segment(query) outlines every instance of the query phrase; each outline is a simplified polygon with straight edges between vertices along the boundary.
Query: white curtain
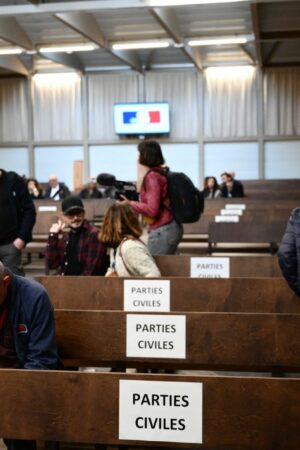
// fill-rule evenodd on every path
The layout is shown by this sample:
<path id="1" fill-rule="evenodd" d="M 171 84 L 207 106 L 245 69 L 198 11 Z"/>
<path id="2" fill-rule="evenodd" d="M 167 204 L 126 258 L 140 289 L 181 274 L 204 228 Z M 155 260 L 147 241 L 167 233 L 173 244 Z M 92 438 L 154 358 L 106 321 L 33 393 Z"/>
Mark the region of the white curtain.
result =
<path id="1" fill-rule="evenodd" d="M 265 127 L 266 135 L 277 136 L 300 135 L 300 68 L 281 68 L 279 69 L 270 69 L 266 70 L 264 79 L 265 107 Z"/>
<path id="2" fill-rule="evenodd" d="M 205 71 L 205 79 L 206 83 L 205 96 L 205 136 L 215 138 L 257 136 L 257 100 L 256 77 L 256 70 L 248 65 L 243 67 L 228 67 L 210 68 Z"/>
<path id="3" fill-rule="evenodd" d="M 0 85 L 0 142 L 17 142 L 26 141 L 28 137 L 27 105 L 27 80 L 19 79 L 2 79 Z"/>
<path id="4" fill-rule="evenodd" d="M 34 137 L 36 141 L 58 141 L 79 140 L 83 138 L 82 128 L 81 79 L 79 75 L 74 73 L 66 73 L 62 74 L 38 74 L 33 77 L 33 104 L 34 126 Z"/>
<path id="5" fill-rule="evenodd" d="M 166 101 L 170 103 L 171 129 L 170 137 L 173 139 L 194 139 L 198 137 L 198 88 L 198 74 L 194 71 L 178 71 L 174 72 L 150 72 L 145 75 L 145 89 L 147 102 L 162 101 Z"/>
<path id="6" fill-rule="evenodd" d="M 104 75 L 90 75 L 88 78 L 88 109 L 89 131 L 89 139 L 94 140 L 103 140 L 118 141 L 118 136 L 114 133 L 113 110 L 114 103 L 138 102 L 138 83 L 139 75 L 135 74 L 106 74 Z"/>

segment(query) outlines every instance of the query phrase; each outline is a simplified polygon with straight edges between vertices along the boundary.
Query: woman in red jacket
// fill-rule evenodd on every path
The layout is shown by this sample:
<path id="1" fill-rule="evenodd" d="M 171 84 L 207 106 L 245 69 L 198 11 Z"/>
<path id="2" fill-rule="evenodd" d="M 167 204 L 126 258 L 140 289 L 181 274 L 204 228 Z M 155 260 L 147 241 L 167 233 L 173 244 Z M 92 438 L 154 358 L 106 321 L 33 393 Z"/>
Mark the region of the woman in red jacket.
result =
<path id="1" fill-rule="evenodd" d="M 152 255 L 159 255 L 174 254 L 182 237 L 183 231 L 183 226 L 175 221 L 172 213 L 168 196 L 168 182 L 165 170 L 162 166 L 165 163 L 159 143 L 154 140 L 145 140 L 138 145 L 139 157 L 139 163 L 144 166 L 147 170 L 142 183 L 139 201 L 130 201 L 123 196 L 124 201 L 130 204 L 135 212 L 143 215 L 146 221 L 149 225 L 149 230 L 148 247 Z"/>

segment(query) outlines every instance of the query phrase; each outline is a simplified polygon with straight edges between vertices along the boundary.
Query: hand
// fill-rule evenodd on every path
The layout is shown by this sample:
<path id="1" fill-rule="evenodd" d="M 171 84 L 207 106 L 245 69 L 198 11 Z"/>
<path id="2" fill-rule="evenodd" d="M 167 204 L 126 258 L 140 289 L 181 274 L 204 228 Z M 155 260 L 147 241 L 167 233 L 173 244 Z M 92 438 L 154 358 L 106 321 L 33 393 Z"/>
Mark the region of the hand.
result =
<path id="1" fill-rule="evenodd" d="M 62 220 L 58 220 L 58 222 L 53 224 L 52 225 L 49 231 L 51 232 L 49 233 L 53 233 L 57 234 L 63 231 L 65 227 L 65 223 L 62 222 Z"/>
<path id="2" fill-rule="evenodd" d="M 130 206 L 131 202 L 128 198 L 121 194 L 120 195 L 121 200 L 118 201 L 118 203 L 129 204 Z"/>
<path id="3" fill-rule="evenodd" d="M 21 239 L 20 238 L 16 238 L 13 242 L 13 244 L 17 249 L 21 251 L 25 246 L 25 242 Z"/>

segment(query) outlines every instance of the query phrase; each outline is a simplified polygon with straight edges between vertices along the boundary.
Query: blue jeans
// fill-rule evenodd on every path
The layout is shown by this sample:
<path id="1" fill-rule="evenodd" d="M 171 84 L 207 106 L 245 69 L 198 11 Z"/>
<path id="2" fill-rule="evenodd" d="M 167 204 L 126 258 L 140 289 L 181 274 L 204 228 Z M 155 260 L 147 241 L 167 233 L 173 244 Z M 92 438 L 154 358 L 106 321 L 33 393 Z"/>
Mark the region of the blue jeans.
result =
<path id="1" fill-rule="evenodd" d="M 171 222 L 156 229 L 150 231 L 148 239 L 148 246 L 149 250 L 152 255 L 164 255 L 175 254 L 178 245 L 182 238 L 183 233 L 183 229 L 182 225 L 178 223 L 173 219 Z"/>

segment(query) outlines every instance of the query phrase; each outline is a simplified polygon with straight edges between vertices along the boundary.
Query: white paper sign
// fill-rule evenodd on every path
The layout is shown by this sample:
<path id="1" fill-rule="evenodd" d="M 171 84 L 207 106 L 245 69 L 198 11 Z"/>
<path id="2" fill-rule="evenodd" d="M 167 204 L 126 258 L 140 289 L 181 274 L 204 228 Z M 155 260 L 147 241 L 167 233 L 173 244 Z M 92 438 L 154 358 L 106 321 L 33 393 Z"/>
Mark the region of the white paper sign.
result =
<path id="1" fill-rule="evenodd" d="M 155 441 L 167 442 L 190 443 L 201 444 L 203 441 L 202 435 L 203 423 L 203 388 L 202 383 L 196 382 L 175 382 L 132 380 L 120 380 L 119 385 L 119 440 L 126 440 Z"/>
<path id="2" fill-rule="evenodd" d="M 39 206 L 38 209 L 38 211 L 43 212 L 53 212 L 57 211 L 57 207 L 55 206 Z"/>
<path id="3" fill-rule="evenodd" d="M 177 358 L 184 359 L 186 356 L 186 316 L 182 315 L 137 315 L 127 314 L 126 342 L 126 356 L 131 357 L 170 358 Z"/>
<path id="4" fill-rule="evenodd" d="M 218 215 L 216 216 L 215 217 L 215 222 L 235 222 L 235 223 L 239 222 L 239 216 L 235 215 L 225 216 Z"/>
<path id="5" fill-rule="evenodd" d="M 230 274 L 230 259 L 226 257 L 191 257 L 191 277 L 204 278 L 229 278 Z"/>
<path id="6" fill-rule="evenodd" d="M 246 208 L 246 204 L 235 204 L 231 203 L 233 204 L 225 204 L 225 209 L 240 209 L 245 210 Z"/>
<path id="7" fill-rule="evenodd" d="M 242 216 L 243 214 L 243 210 L 241 209 L 235 209 L 231 208 L 229 209 L 221 209 L 220 213 L 222 216 L 226 216 L 235 215 Z"/>
<path id="8" fill-rule="evenodd" d="M 136 280 L 132 279 L 130 280 L 124 280 L 124 310 L 127 311 L 154 312 L 170 312 L 170 280 Z"/>

